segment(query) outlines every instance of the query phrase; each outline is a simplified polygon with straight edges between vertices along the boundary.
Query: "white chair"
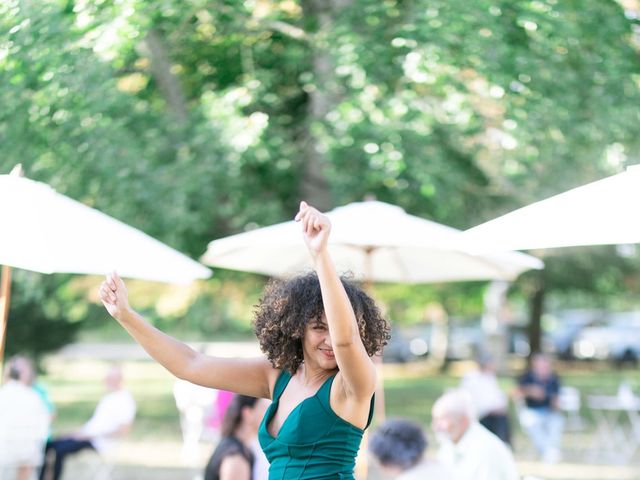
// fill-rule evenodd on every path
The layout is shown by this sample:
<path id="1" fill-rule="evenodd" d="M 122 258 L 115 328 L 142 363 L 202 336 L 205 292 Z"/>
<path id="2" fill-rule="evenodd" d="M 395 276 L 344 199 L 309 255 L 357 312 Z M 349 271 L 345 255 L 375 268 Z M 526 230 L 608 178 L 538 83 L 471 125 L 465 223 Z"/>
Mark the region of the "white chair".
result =
<path id="1" fill-rule="evenodd" d="M 99 450 L 89 449 L 84 449 L 67 457 L 63 469 L 61 480 L 111 480 L 119 459 L 126 453 L 126 444 L 124 443 L 131 429 L 132 425 L 122 426 L 118 433 L 110 437 L 108 442 L 102 442 Z"/>
<path id="2" fill-rule="evenodd" d="M 568 431 L 582 431 L 585 427 L 585 422 L 580 412 L 581 408 L 581 396 L 580 392 L 576 387 L 568 386 L 562 386 L 560 389 L 558 399 L 560 409 L 566 417 L 565 429 Z"/>
<path id="3" fill-rule="evenodd" d="M 62 475 L 61 480 L 111 480 L 112 473 L 115 465 L 110 461 L 112 460 L 92 449 L 86 449 L 70 456 L 66 459 Z"/>
<path id="4" fill-rule="evenodd" d="M 186 462 L 189 463 L 198 461 L 198 452 L 199 444 L 202 439 L 205 432 L 205 421 L 208 411 L 213 407 L 217 394 L 217 390 L 212 389 L 193 384 L 187 381 L 178 379 L 175 383 L 173 390 L 175 402 L 180 414 L 180 422 L 183 438 L 183 444 L 181 452 L 182 459 Z"/>

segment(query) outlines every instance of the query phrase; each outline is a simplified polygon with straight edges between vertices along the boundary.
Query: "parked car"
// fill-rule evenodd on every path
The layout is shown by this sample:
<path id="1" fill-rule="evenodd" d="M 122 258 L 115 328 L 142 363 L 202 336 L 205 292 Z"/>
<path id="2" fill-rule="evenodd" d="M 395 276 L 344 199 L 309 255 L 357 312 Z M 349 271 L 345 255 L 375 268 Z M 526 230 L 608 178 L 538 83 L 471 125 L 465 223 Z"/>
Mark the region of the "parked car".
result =
<path id="1" fill-rule="evenodd" d="M 413 358 L 410 348 L 409 342 L 406 337 L 406 335 L 402 329 L 392 324 L 391 331 L 391 338 L 388 344 L 384 347 L 383 361 L 394 363 L 405 363 Z"/>
<path id="2" fill-rule="evenodd" d="M 574 358 L 573 349 L 573 343 L 582 330 L 586 328 L 602 322 L 606 315 L 606 311 L 595 309 L 568 309 L 549 313 L 547 323 L 551 323 L 552 327 L 548 333 L 549 337 L 551 351 L 555 353 L 559 358 L 566 359 Z"/>
<path id="3" fill-rule="evenodd" d="M 581 330 L 572 343 L 572 352 L 575 358 L 580 359 L 610 360 L 618 363 L 623 362 L 631 362 L 636 363 L 640 358 L 640 312 L 618 312 L 607 316 L 603 321 Z"/>
<path id="4" fill-rule="evenodd" d="M 508 332 L 508 352 L 522 358 L 528 357 L 531 351 L 529 338 L 526 325 L 510 325 L 507 330 Z"/>
<path id="5" fill-rule="evenodd" d="M 384 351 L 384 360 L 390 362 L 405 362 L 427 357 L 433 352 L 434 325 L 430 323 L 420 323 L 401 327 L 393 326 L 391 339 Z M 478 353 L 484 339 L 484 335 L 479 323 L 463 324 L 449 324 L 447 350 L 446 355 L 448 359 L 461 359 L 472 358 Z"/>
<path id="6" fill-rule="evenodd" d="M 485 334 L 479 321 L 471 323 L 452 323 L 449 327 L 449 339 L 447 347 L 447 358 L 456 360 L 476 358 L 482 349 L 485 338 Z"/>

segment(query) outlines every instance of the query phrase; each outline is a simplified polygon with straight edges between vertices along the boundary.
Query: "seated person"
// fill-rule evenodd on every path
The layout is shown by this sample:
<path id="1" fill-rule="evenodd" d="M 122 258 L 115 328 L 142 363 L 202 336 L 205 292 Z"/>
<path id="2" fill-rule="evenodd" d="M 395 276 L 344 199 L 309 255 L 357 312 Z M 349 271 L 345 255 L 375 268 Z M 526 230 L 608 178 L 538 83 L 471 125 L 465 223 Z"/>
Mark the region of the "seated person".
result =
<path id="1" fill-rule="evenodd" d="M 128 431 L 133 423 L 136 411 L 136 405 L 132 395 L 122 387 L 122 373 L 119 367 L 113 366 L 106 375 L 105 380 L 108 391 L 100 400 L 91 418 L 76 432 L 66 436 L 55 438 L 48 442 L 46 446 L 46 460 L 41 471 L 40 480 L 58 480 L 61 475 L 66 456 L 88 448 L 103 452 L 108 447 L 114 438 Z"/>
<path id="2" fill-rule="evenodd" d="M 7 363 L 7 370 L 6 381 L 0 389 L 0 479 L 8 477 L 18 480 L 28 480 L 32 478 L 32 472 L 42 464 L 42 455 L 47 437 L 50 420 L 49 411 L 39 395 L 30 385 L 30 381 L 33 377 L 31 362 L 24 357 L 14 357 Z"/>
<path id="3" fill-rule="evenodd" d="M 380 464 L 384 472 L 394 476 L 394 480 L 451 480 L 450 474 L 444 467 L 434 460 L 427 460 L 424 456 L 427 446 L 427 440 L 421 426 L 407 420 L 393 419 L 385 422 L 372 434 L 369 444 L 369 449 Z"/>
<path id="4" fill-rule="evenodd" d="M 496 363 L 489 354 L 482 354 L 478 360 L 478 370 L 471 372 L 464 376 L 460 386 L 464 390 L 468 391 L 472 399 L 480 424 L 489 430 L 506 443 L 510 445 L 510 427 L 508 415 L 508 398 L 504 391 L 499 386 L 496 375 Z"/>
<path id="5" fill-rule="evenodd" d="M 536 449 L 544 461 L 554 463 L 560 461 L 560 446 L 563 429 L 564 420 L 559 410 L 558 398 L 560 387 L 560 382 L 558 377 L 553 371 L 550 359 L 546 355 L 538 353 L 532 356 L 530 368 L 519 378 L 515 396 L 524 400 L 524 408 L 520 415 L 520 423 L 533 442 Z"/>
<path id="6" fill-rule="evenodd" d="M 200 386 L 178 378 L 174 384 L 173 392 L 175 401 L 180 414 L 180 423 L 183 439 L 182 454 L 183 460 L 188 461 L 195 460 L 198 455 L 198 445 L 204 435 L 206 415 L 213 404 L 217 394 L 216 390 Z"/>
<path id="7" fill-rule="evenodd" d="M 267 409 L 271 402 L 266 399 L 258 399 L 253 397 L 241 395 L 235 395 L 226 411 L 221 428 L 221 440 L 211 457 L 205 469 L 204 480 L 252 480 L 254 476 L 255 453 L 253 449 L 261 421 Z"/>
<path id="8" fill-rule="evenodd" d="M 55 415 L 55 407 L 49 396 L 48 391 L 44 384 L 37 381 L 37 376 L 36 369 L 32 360 L 26 356 L 20 355 L 16 355 L 9 360 L 9 366 L 19 373 L 19 381 L 23 384 L 31 387 L 39 396 L 44 403 L 49 413 L 50 422 L 52 421 Z"/>
<path id="9" fill-rule="evenodd" d="M 438 458 L 441 463 L 450 469 L 454 480 L 518 480 L 519 477 L 513 455 L 509 447 L 496 436 L 480 424 L 477 420 L 471 397 L 467 391 L 460 389 L 447 392 L 436 401 L 432 410 L 432 427 L 440 444 Z"/>

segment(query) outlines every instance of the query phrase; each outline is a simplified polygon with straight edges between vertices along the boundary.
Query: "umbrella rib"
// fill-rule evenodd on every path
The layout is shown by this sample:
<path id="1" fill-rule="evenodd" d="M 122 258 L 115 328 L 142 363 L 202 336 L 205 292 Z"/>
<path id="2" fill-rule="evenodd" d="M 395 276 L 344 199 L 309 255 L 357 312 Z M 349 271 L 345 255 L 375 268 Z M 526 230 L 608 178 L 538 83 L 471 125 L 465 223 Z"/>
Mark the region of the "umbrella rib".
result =
<path id="1" fill-rule="evenodd" d="M 503 279 L 508 278 L 512 280 L 513 275 L 511 274 L 505 269 L 501 267 L 497 266 L 495 262 L 493 262 L 486 258 L 478 255 L 474 255 L 463 251 L 460 251 L 461 254 L 467 257 L 478 261 L 482 264 L 492 269 L 498 273 Z"/>
<path id="2" fill-rule="evenodd" d="M 398 247 L 394 247 L 392 250 L 393 255 L 396 260 L 396 261 L 400 268 L 399 269 L 406 277 L 410 279 L 410 283 L 413 283 L 413 278 L 410 276 L 409 271 L 410 271 L 407 267 L 400 254 L 399 249 Z"/>

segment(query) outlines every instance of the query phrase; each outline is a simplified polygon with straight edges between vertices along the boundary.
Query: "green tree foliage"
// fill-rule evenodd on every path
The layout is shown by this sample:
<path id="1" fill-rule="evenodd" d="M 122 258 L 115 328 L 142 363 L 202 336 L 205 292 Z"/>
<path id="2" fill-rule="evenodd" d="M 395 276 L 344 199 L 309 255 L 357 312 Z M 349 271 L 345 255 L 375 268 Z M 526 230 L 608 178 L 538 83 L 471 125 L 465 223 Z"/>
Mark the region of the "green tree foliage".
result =
<path id="1" fill-rule="evenodd" d="M 36 359 L 43 354 L 59 348 L 66 343 L 78 333 L 92 306 L 84 301 L 81 294 L 71 292 L 67 287 L 64 275 L 45 276 L 29 272 L 15 271 L 13 275 L 19 290 L 15 287 L 6 332 L 7 336 L 6 351 L 7 356 L 19 353 L 32 355 Z"/>
<path id="2" fill-rule="evenodd" d="M 289 218 L 301 195 L 331 207 L 373 195 L 414 213 L 464 229 L 520 205 L 618 171 L 638 158 L 640 60 L 632 29 L 640 24 L 632 3 L 609 0 L 566 1 L 552 0 L 401 0 L 200 0 L 147 2 L 142 0 L 5 0 L 0 5 L 0 168 L 5 173 L 17 162 L 24 163 L 28 176 L 51 183 L 56 189 L 133 225 L 195 257 L 201 254 L 210 239 Z M 550 285 L 563 289 L 577 276 L 549 270 Z M 611 282 L 594 283 L 589 288 L 610 293 Z M 606 264 L 618 269 L 615 254 L 608 253 Z M 616 284 L 630 289 L 636 280 Z M 560 271 L 571 272 L 578 260 Z"/>

